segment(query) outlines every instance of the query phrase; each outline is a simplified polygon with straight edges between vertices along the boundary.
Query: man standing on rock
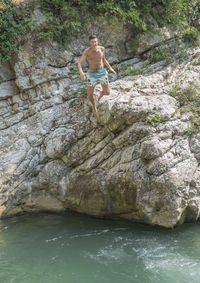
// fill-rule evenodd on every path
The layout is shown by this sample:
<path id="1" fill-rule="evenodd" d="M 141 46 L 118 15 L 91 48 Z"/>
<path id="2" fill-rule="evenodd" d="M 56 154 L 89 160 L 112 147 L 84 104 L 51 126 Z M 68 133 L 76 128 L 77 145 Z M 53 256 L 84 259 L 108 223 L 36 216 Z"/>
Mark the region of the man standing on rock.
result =
<path id="1" fill-rule="evenodd" d="M 98 45 L 98 40 L 96 36 L 92 34 L 89 38 L 90 45 L 91 46 L 84 50 L 84 51 L 78 63 L 78 67 L 80 74 L 81 79 L 83 80 L 87 79 L 87 89 L 88 97 L 92 104 L 93 113 L 96 113 L 96 109 L 94 95 L 94 90 L 95 86 L 97 83 L 101 83 L 102 89 L 98 98 L 98 102 L 100 100 L 103 95 L 109 95 L 110 93 L 110 88 L 108 78 L 108 73 L 104 66 L 105 64 L 109 69 L 109 70 L 116 74 L 116 73 L 105 58 L 105 48 L 101 46 Z M 81 65 L 85 59 L 86 58 L 87 60 L 89 65 L 89 69 L 86 74 L 83 71 Z"/>

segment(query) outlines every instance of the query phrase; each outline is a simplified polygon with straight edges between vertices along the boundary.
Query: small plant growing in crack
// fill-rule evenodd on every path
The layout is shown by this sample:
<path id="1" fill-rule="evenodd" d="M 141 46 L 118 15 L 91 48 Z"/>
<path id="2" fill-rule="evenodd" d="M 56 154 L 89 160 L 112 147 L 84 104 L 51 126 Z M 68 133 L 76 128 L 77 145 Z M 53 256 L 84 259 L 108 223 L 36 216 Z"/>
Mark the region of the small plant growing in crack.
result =
<path id="1" fill-rule="evenodd" d="M 170 94 L 178 100 L 180 104 L 181 109 L 180 110 L 181 114 L 183 114 L 188 112 L 192 113 L 190 118 L 191 122 L 191 127 L 188 132 L 190 134 L 198 133 L 200 129 L 200 88 L 198 84 L 194 81 L 191 81 L 186 87 L 182 87 L 180 82 L 176 82 L 174 86 L 172 88 L 170 92 Z"/>
<path id="2" fill-rule="evenodd" d="M 78 67 L 77 69 L 76 67 L 72 65 L 70 68 L 70 69 L 72 73 L 72 75 L 79 75 Z"/>
<path id="3" fill-rule="evenodd" d="M 150 124 L 150 125 L 154 126 L 156 122 L 160 122 L 161 120 L 160 112 L 159 114 L 158 112 L 153 115 L 150 115 L 146 117 L 146 121 L 145 119 L 146 124 Z"/>
<path id="4" fill-rule="evenodd" d="M 25 163 L 25 168 L 28 169 L 32 168 L 31 167 L 29 163 L 27 163 L 26 165 Z"/>
<path id="5" fill-rule="evenodd" d="M 0 84 L 4 82 L 3 78 L 0 76 Z"/>

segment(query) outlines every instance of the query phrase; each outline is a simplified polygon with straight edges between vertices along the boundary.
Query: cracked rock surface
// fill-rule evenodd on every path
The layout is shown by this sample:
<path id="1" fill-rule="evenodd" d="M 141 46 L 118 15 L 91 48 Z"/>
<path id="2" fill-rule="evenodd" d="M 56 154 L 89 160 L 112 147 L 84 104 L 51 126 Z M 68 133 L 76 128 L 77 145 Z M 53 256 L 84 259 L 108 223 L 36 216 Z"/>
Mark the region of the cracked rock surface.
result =
<path id="1" fill-rule="evenodd" d="M 98 115 L 92 114 L 91 107 L 86 95 L 85 84 L 81 82 L 78 75 L 73 73 L 71 67 L 76 60 L 71 49 L 66 51 L 55 43 L 41 43 L 35 47 L 31 42 L 20 47 L 20 52 L 14 63 L 14 72 L 7 68 L 6 73 L 9 79 L 0 85 L 0 213 L 2 217 L 24 212 L 41 211 L 54 211 L 59 212 L 68 209 L 95 216 L 106 217 L 118 217 L 165 227 L 173 227 L 186 221 L 196 221 L 200 214 L 200 134 L 189 136 L 188 131 L 191 125 L 188 113 L 182 114 L 178 111 L 180 107 L 179 102 L 169 94 L 176 81 L 181 81 L 184 86 L 194 80 L 199 84 L 200 78 L 200 65 L 194 64 L 200 57 L 200 48 L 188 49 L 186 58 L 181 63 L 178 59 L 170 65 L 157 67 L 144 75 L 131 76 L 113 80 L 111 84 L 111 95 L 103 97 L 97 105 Z M 158 114 L 160 119 L 153 125 L 146 122 L 148 116 Z M 95 97 L 99 94 L 100 86 L 96 86 Z"/>

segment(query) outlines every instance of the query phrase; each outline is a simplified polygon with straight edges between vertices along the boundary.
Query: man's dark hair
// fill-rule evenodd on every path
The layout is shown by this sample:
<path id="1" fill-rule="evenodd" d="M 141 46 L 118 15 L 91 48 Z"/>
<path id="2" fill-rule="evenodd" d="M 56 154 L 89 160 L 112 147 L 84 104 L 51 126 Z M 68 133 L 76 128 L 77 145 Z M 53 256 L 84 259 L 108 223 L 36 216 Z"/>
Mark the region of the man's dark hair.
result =
<path id="1" fill-rule="evenodd" d="M 90 35 L 89 37 L 89 41 L 96 38 L 98 37 L 95 35 Z"/>

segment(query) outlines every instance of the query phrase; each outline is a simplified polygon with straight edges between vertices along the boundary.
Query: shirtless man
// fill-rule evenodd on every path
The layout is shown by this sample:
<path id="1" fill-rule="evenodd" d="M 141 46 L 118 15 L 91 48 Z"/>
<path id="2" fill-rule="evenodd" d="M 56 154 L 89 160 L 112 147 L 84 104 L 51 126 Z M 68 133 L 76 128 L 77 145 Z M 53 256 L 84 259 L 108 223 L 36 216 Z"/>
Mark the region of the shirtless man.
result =
<path id="1" fill-rule="evenodd" d="M 92 104 L 92 107 L 93 113 L 96 113 L 96 109 L 94 95 L 94 90 L 95 86 L 97 83 L 101 83 L 102 89 L 98 98 L 98 102 L 100 100 L 103 95 L 109 95 L 110 93 L 110 88 L 108 78 L 108 73 L 104 66 L 105 64 L 109 69 L 109 70 L 116 74 L 116 73 L 105 58 L 105 48 L 101 46 L 98 45 L 98 40 L 96 36 L 92 34 L 89 38 L 90 45 L 91 46 L 84 50 L 84 51 L 78 63 L 78 67 L 80 74 L 81 79 L 84 80 L 87 78 L 87 91 L 88 97 Z M 85 59 L 86 58 L 87 60 L 89 65 L 89 69 L 86 74 L 83 71 L 81 65 Z"/>

